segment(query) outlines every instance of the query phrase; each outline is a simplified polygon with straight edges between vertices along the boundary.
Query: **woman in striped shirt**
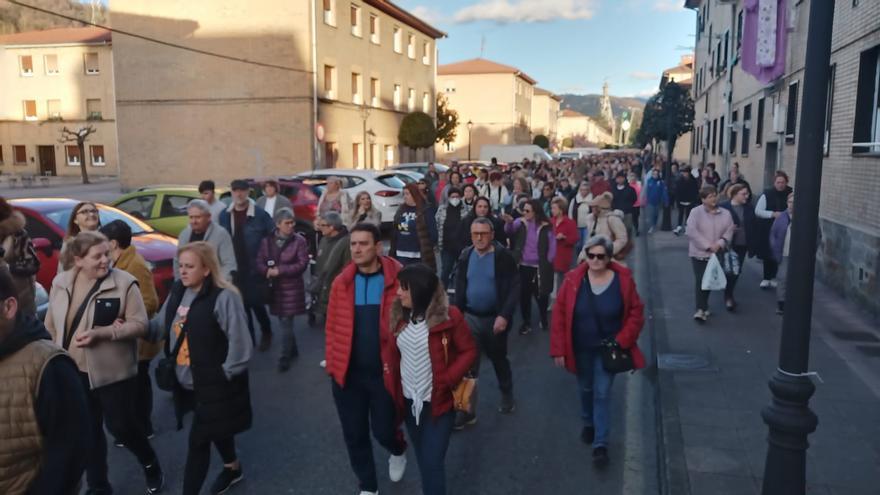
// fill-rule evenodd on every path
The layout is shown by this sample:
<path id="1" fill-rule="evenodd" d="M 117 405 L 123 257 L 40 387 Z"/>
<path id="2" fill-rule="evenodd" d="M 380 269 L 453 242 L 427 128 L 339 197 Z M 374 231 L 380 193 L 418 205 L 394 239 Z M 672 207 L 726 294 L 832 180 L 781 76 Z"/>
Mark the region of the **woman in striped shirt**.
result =
<path id="1" fill-rule="evenodd" d="M 452 391 L 471 367 L 477 356 L 477 347 L 460 311 L 449 304 L 446 294 L 434 271 L 424 264 L 418 263 L 404 268 L 398 275 L 399 282 L 398 297 L 391 310 L 391 327 L 394 338 L 389 340 L 389 345 L 393 346 L 391 362 L 387 363 L 393 383 L 390 388 L 400 417 L 404 418 L 416 455 L 422 479 L 423 495 L 442 495 L 446 493 L 445 457 L 454 423 L 454 403 Z"/>

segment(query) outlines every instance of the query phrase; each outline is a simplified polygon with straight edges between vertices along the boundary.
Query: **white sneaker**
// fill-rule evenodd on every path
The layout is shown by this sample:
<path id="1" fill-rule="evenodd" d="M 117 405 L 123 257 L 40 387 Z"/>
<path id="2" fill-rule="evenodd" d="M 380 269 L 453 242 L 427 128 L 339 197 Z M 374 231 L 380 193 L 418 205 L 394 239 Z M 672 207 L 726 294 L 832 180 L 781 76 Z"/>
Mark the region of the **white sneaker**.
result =
<path id="1" fill-rule="evenodd" d="M 399 482 L 403 477 L 405 472 L 407 461 L 405 453 L 399 456 L 391 455 L 389 459 L 389 477 L 392 482 Z"/>
<path id="2" fill-rule="evenodd" d="M 775 280 L 770 280 L 770 287 L 775 288 L 779 287 L 778 286 L 778 282 L 774 279 Z"/>
<path id="3" fill-rule="evenodd" d="M 695 313 L 693 317 L 696 321 L 706 322 L 708 318 L 708 312 L 698 309 Z"/>
<path id="4" fill-rule="evenodd" d="M 326 368 L 326 360 L 321 360 L 319 364 L 320 367 L 325 368 Z M 366 493 L 370 493 L 368 492 L 363 492 Z"/>
<path id="5" fill-rule="evenodd" d="M 771 281 L 766 279 L 761 281 L 759 287 L 762 289 L 766 289 L 771 287 Z"/>
<path id="6" fill-rule="evenodd" d="M 360 491 L 359 495 L 378 495 L 378 491 L 372 491 L 374 492 L 368 491 Z"/>

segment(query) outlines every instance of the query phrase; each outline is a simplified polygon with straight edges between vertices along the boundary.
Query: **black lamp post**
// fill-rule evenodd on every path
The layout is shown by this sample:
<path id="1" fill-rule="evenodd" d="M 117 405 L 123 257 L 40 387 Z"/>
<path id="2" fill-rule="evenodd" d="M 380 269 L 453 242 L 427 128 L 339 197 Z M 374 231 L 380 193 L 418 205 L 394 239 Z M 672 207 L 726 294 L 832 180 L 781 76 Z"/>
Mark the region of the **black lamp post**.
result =
<path id="1" fill-rule="evenodd" d="M 800 495 L 805 494 L 807 437 L 818 426 L 818 419 L 809 407 L 809 400 L 816 389 L 808 376 L 809 351 L 822 168 L 823 143 L 834 7 L 834 0 L 815 0 L 810 3 L 805 64 L 803 102 L 811 102 L 802 109 L 798 145 L 794 215 L 791 233 L 789 264 L 786 280 L 787 290 L 778 369 L 769 382 L 773 397 L 772 403 L 762 411 L 762 417 L 769 428 L 768 449 L 764 470 L 763 495 Z"/>
<path id="2" fill-rule="evenodd" d="M 473 123 L 470 119 L 467 123 L 468 133 L 468 161 L 471 161 L 471 137 L 472 133 Z"/>

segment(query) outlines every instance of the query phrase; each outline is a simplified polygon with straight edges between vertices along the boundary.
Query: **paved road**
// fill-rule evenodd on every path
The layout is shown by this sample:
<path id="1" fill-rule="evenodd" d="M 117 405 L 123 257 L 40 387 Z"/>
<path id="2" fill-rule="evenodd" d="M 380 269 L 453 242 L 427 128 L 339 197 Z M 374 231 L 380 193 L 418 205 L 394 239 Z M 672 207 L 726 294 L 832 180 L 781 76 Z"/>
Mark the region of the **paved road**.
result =
<path id="1" fill-rule="evenodd" d="M 579 407 L 574 376 L 553 367 L 548 355 L 549 335 L 537 332 L 528 336 L 510 335 L 510 347 L 518 407 L 512 416 L 502 416 L 494 412 L 500 397 L 491 367 L 484 364 L 478 424 L 453 436 L 447 459 L 449 493 L 458 495 L 533 494 L 577 495 L 586 493 L 621 494 L 658 494 L 654 394 L 651 373 L 619 376 L 613 390 L 614 421 L 610 448 L 612 464 L 600 472 L 591 467 L 589 448 L 580 442 Z M 357 494 L 356 480 L 350 469 L 330 391 L 330 380 L 318 365 L 323 356 L 323 330 L 307 327 L 304 320 L 297 320 L 301 357 L 287 375 L 275 372 L 278 342 L 269 353 L 256 355 L 251 370 L 252 401 L 254 405 L 254 428 L 236 439 L 247 479 L 231 493 L 252 494 Z M 158 433 L 154 442 L 167 473 L 168 493 L 180 492 L 188 431 L 175 432 L 170 398 L 159 391 L 153 414 Z M 127 451 L 110 447 L 111 480 L 119 493 L 140 493 L 143 479 L 134 459 Z M 420 494 L 418 469 L 411 453 L 407 472 L 402 482 L 392 485 L 387 476 L 387 454 L 379 448 L 375 450 L 382 494 L 396 495 Z M 213 479 L 221 465 L 215 453 L 208 483 Z M 651 355 L 650 336 L 645 332 L 640 344 Z"/>
<path id="2" fill-rule="evenodd" d="M 10 188 L 6 185 L 0 188 L 0 196 L 8 198 L 65 197 L 81 200 L 108 203 L 122 195 L 118 180 L 112 179 L 95 179 L 92 184 L 86 185 L 74 182 L 69 182 L 61 184 L 54 184 L 49 187 L 36 186 L 31 188 Z"/>

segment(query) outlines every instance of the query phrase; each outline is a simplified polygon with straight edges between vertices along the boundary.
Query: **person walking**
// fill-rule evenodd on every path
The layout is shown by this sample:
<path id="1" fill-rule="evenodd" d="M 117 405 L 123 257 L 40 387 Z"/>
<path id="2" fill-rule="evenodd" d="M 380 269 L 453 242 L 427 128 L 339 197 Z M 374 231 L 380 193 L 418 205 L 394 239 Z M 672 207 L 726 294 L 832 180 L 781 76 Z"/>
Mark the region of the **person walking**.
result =
<path id="1" fill-rule="evenodd" d="M 608 192 L 595 197 L 591 203 L 592 211 L 588 217 L 588 239 L 597 235 L 605 236 L 613 242 L 613 258 L 620 262 L 624 261 L 633 246 L 630 240 L 624 220 L 624 216 L 621 211 L 612 209 L 612 194 Z M 581 251 L 578 259 L 579 263 L 585 260 L 585 252 Z"/>
<path id="2" fill-rule="evenodd" d="M 326 311 L 329 300 L 332 283 L 336 277 L 351 260 L 351 254 L 349 244 L 350 239 L 348 231 L 344 225 L 341 216 L 333 210 L 324 214 L 319 223 L 322 237 L 319 243 L 315 266 L 315 277 L 312 282 L 313 296 L 316 300 L 315 312 L 320 315 L 326 315 Z"/>
<path id="3" fill-rule="evenodd" d="M 523 322 L 519 332 L 522 336 L 531 333 L 532 298 L 536 300 L 538 305 L 541 329 L 548 330 L 548 313 L 549 299 L 554 283 L 552 262 L 556 255 L 556 239 L 553 233 L 553 228 L 537 200 L 527 200 L 522 209 L 523 216 L 515 220 L 508 214 L 505 218 L 505 229 L 511 240 L 512 251 L 519 265 L 520 281 L 520 305 Z"/>
<path id="4" fill-rule="evenodd" d="M 673 231 L 674 235 L 682 235 L 685 224 L 690 215 L 691 210 L 696 206 L 699 200 L 700 185 L 691 173 L 691 167 L 686 165 L 676 181 L 675 195 L 678 209 L 678 221 L 677 225 Z"/>
<path id="5" fill-rule="evenodd" d="M 247 317 L 248 326 L 252 339 L 256 341 L 253 319 L 255 316 L 261 327 L 260 351 L 265 352 L 270 348 L 272 339 L 271 324 L 266 308 L 262 289 L 266 281 L 256 270 L 255 262 L 261 242 L 273 232 L 274 226 L 271 218 L 264 210 L 251 202 L 249 198 L 250 186 L 246 180 L 233 180 L 231 184 L 233 202 L 220 216 L 220 224 L 231 236 L 237 267 L 234 278 L 234 283 L 242 295 Z"/>
<path id="6" fill-rule="evenodd" d="M 89 429 L 83 427 L 91 422 L 86 395 L 76 365 L 60 346 L 51 341 L 51 337 L 42 323 L 32 313 L 20 311 L 18 283 L 7 269 L 0 269 L 0 375 L 3 379 L 0 389 L 0 416 L 7 419 L 0 430 L 0 493 L 11 495 L 34 494 L 61 494 L 78 493 L 91 441 Z"/>
<path id="7" fill-rule="evenodd" d="M 152 318 L 159 308 L 159 298 L 153 280 L 152 273 L 143 257 L 139 254 L 131 243 L 132 237 L 132 231 L 128 224 L 122 220 L 114 220 L 101 228 L 100 232 L 109 240 L 110 249 L 109 254 L 111 265 L 116 269 L 127 272 L 135 278 L 139 287 L 148 319 Z M 161 346 L 143 339 L 138 339 L 138 357 L 136 381 L 137 387 L 135 411 L 143 429 L 149 439 L 153 438 L 154 432 L 151 416 L 153 405 L 153 391 L 150 376 L 150 365 L 152 360 L 159 352 Z M 123 444 L 117 441 L 116 446 L 123 448 Z"/>
<path id="8" fill-rule="evenodd" d="M 592 459 L 594 464 L 601 467 L 609 463 L 608 452 L 611 422 L 614 416 L 611 411 L 611 389 L 615 375 L 604 369 L 601 352 L 605 342 L 610 341 L 631 352 L 635 369 L 645 367 L 645 360 L 637 344 L 644 321 L 644 306 L 640 299 L 633 276 L 628 268 L 612 261 L 613 245 L 610 239 L 602 235 L 591 237 L 585 245 L 586 262 L 577 266 L 566 275 L 553 309 L 553 325 L 550 337 L 550 355 L 557 367 L 564 368 L 577 376 L 583 426 L 581 432 L 582 441 L 593 446 Z"/>
<path id="9" fill-rule="evenodd" d="M 668 190 L 665 182 L 660 175 L 660 171 L 656 169 L 652 169 L 646 183 L 644 191 L 644 201 L 648 217 L 647 219 L 649 228 L 647 234 L 651 234 L 656 230 L 661 210 L 669 205 L 670 200 Z"/>
<path id="10" fill-rule="evenodd" d="M 0 269 L 7 269 L 17 289 L 16 299 L 18 306 L 18 311 L 24 314 L 36 314 L 35 287 L 35 277 L 40 268 L 40 263 L 31 239 L 26 230 L 26 220 L 22 213 L 12 208 L 5 198 L 0 197 Z"/>
<path id="11" fill-rule="evenodd" d="M 465 241 L 465 247 L 472 245 L 472 239 L 470 235 L 471 225 L 477 218 L 486 218 L 494 225 L 494 241 L 504 246 L 507 246 L 507 237 L 504 231 L 504 222 L 494 214 L 491 205 L 491 201 L 487 198 L 482 196 L 475 199 L 473 210 L 462 220 L 461 225 L 462 235 Z"/>
<path id="12" fill-rule="evenodd" d="M 556 255 L 553 260 L 553 266 L 555 274 L 555 280 L 554 293 L 558 290 L 564 278 L 564 274 L 568 272 L 572 265 L 574 258 L 574 248 L 579 239 L 579 233 L 575 221 L 567 216 L 568 205 L 566 199 L 559 196 L 552 201 L 551 212 L 551 222 L 553 226 L 553 230 L 557 245 Z"/>
<path id="13" fill-rule="evenodd" d="M 370 193 L 367 191 L 360 191 L 355 198 L 355 207 L 352 212 L 346 223 L 346 228 L 351 229 L 356 225 L 364 222 L 373 224 L 380 228 L 382 221 L 381 212 L 374 207 Z"/>
<path id="14" fill-rule="evenodd" d="M 415 184 L 407 184 L 403 191 L 404 203 L 400 205 L 394 217 L 389 254 L 404 266 L 415 263 L 421 262 L 436 269 L 436 262 L 434 248 L 438 241 L 435 212 L 426 205 L 425 199 Z M 448 185 L 444 192 L 448 192 Z"/>
<path id="15" fill-rule="evenodd" d="M 393 258 L 379 255 L 382 251 L 381 234 L 378 227 L 364 223 L 355 226 L 351 232 L 350 243 L 352 260 L 333 281 L 328 306 L 326 330 L 326 369 L 331 378 L 331 388 L 352 469 L 357 477 L 361 495 L 375 495 L 379 492 L 370 433 L 392 455 L 389 459 L 389 477 L 394 482 L 401 481 L 406 467 L 406 446 L 400 426 L 401 421 L 391 394 L 397 387 L 390 371 L 385 373 L 386 365 L 391 362 L 389 339 L 391 338 L 390 319 L 381 316 L 389 315 L 399 287 L 397 277 L 401 265 Z"/>
<path id="16" fill-rule="evenodd" d="M 387 341 L 390 375 L 395 378 L 393 396 L 398 415 L 404 416 L 407 429 L 415 451 L 420 474 L 423 495 L 446 495 L 445 458 L 455 420 L 453 389 L 462 379 L 474 363 L 478 353 L 473 337 L 459 309 L 449 305 L 446 292 L 433 269 L 420 263 L 404 267 L 398 274 L 397 298 L 391 308 L 391 327 L 393 338 Z"/>
<path id="17" fill-rule="evenodd" d="M 340 214 L 344 218 L 350 215 L 350 211 L 355 207 L 351 203 L 351 199 L 347 193 L 343 190 L 343 182 L 341 178 L 334 176 L 330 176 L 327 180 L 326 188 L 321 195 L 318 202 L 318 214 L 321 215 L 330 211 L 334 211 Z"/>
<path id="18" fill-rule="evenodd" d="M 218 257 L 221 269 L 221 275 L 228 281 L 233 281 L 233 275 L 237 270 L 237 265 L 233 241 L 228 231 L 220 226 L 213 219 L 212 207 L 204 200 L 194 199 L 187 205 L 188 225 L 181 232 L 178 237 L 178 246 L 181 247 L 191 242 L 203 241 L 213 246 Z M 174 254 L 173 264 L 174 278 L 179 280 L 179 264 L 178 253 Z"/>
<path id="19" fill-rule="evenodd" d="M 436 214 L 436 222 L 438 237 L 438 245 L 441 256 L 441 282 L 444 288 L 450 288 L 450 280 L 455 263 L 466 245 L 465 233 L 462 229 L 463 219 L 470 213 L 470 209 L 462 202 L 461 191 L 452 187 L 448 192 L 448 198 L 447 203 L 440 206 Z"/>
<path id="20" fill-rule="evenodd" d="M 198 495 L 210 468 L 211 444 L 216 448 L 224 467 L 211 486 L 211 494 L 221 494 L 243 479 L 243 470 L 235 448 L 235 436 L 250 429 L 252 422 L 248 368 L 253 350 L 252 340 L 246 330 L 246 313 L 239 291 L 220 275 L 219 264 L 212 246 L 204 242 L 194 242 L 180 248 L 181 278 L 173 284 L 163 306 L 150 326 L 151 340 L 165 340 L 166 356 L 176 351 L 173 396 L 178 431 L 183 428 L 183 415 L 193 411 L 182 489 L 183 495 Z"/>
<path id="21" fill-rule="evenodd" d="M 215 190 L 216 188 L 213 180 L 202 180 L 198 186 L 198 191 L 200 195 L 201 199 L 205 201 L 209 208 L 211 219 L 214 223 L 218 223 L 220 215 L 227 207 L 223 202 L 217 199 Z"/>
<path id="22" fill-rule="evenodd" d="M 785 308 L 786 286 L 786 278 L 789 267 L 790 240 L 791 238 L 791 225 L 793 218 L 794 193 L 790 193 L 787 199 L 787 209 L 780 214 L 774 221 L 770 234 L 770 244 L 772 252 L 779 265 L 778 275 L 779 281 L 776 288 L 777 306 L 776 314 L 783 315 Z"/>
<path id="23" fill-rule="evenodd" d="M 588 237 L 589 232 L 588 223 L 588 217 L 591 211 L 591 204 L 593 197 L 590 191 L 590 184 L 584 180 L 579 186 L 577 192 L 571 202 L 569 208 L 569 217 L 576 221 L 579 232 L 579 239 L 576 247 L 576 251 L 580 252 Z"/>
<path id="24" fill-rule="evenodd" d="M 510 202 L 510 193 L 504 183 L 504 178 L 501 172 L 494 171 L 489 174 L 489 183 L 479 195 L 486 197 L 490 200 L 492 212 L 497 215 L 501 213 Z"/>
<path id="25" fill-rule="evenodd" d="M 734 232 L 729 249 L 733 250 L 738 259 L 740 271 L 745 262 L 747 254 L 755 252 L 755 235 L 756 221 L 753 209 L 749 203 L 750 192 L 747 185 L 735 183 L 729 186 L 730 200 L 719 205 L 730 212 L 735 225 Z M 727 284 L 725 290 L 725 304 L 728 311 L 735 311 L 737 304 L 733 294 L 739 277 L 739 273 L 727 273 Z"/>
<path id="26" fill-rule="evenodd" d="M 83 231 L 68 241 L 62 262 L 71 269 L 59 273 L 53 280 L 45 326 L 55 343 L 68 351 L 79 369 L 82 386 L 88 390 L 89 422 L 80 426 L 89 429 L 91 447 L 86 459 L 87 482 L 90 493 L 113 493 L 108 476 L 106 439 L 103 426 L 134 455 L 145 473 L 147 494 L 159 493 L 164 487 L 164 474 L 135 409 L 137 398 L 137 338 L 145 335 L 147 330 L 147 315 L 137 278 L 124 271 L 110 267 L 110 245 L 106 237 L 98 232 Z"/>
<path id="27" fill-rule="evenodd" d="M 633 226 L 637 238 L 640 234 L 640 215 L 643 205 L 642 184 L 635 173 L 630 172 L 627 177 L 629 185 L 636 193 L 636 200 L 633 206 L 632 212 Z"/>
<path id="28" fill-rule="evenodd" d="M 615 180 L 615 184 L 612 190 L 612 209 L 623 212 L 624 218 L 624 223 L 627 228 L 627 233 L 631 238 L 635 232 L 634 221 L 634 216 L 635 204 L 638 200 L 638 195 L 635 189 L 627 183 L 627 174 L 622 171 L 616 174 Z"/>
<path id="29" fill-rule="evenodd" d="M 271 314 L 277 316 L 281 325 L 282 341 L 282 348 L 278 366 L 279 371 L 284 372 L 290 369 L 291 360 L 299 355 L 294 329 L 295 317 L 306 313 L 305 289 L 304 274 L 309 265 L 308 243 L 304 237 L 294 231 L 295 219 L 293 211 L 287 207 L 276 211 L 274 219 L 276 226 L 274 233 L 262 241 L 257 257 L 256 266 L 259 273 L 268 279 L 271 286 L 271 294 L 269 300 Z"/>
<path id="30" fill-rule="evenodd" d="M 714 186 L 705 186 L 700 191 L 701 206 L 692 210 L 687 222 L 687 235 L 689 239 L 689 257 L 691 258 L 695 281 L 696 312 L 693 318 L 702 323 L 707 321 L 710 314 L 708 308 L 708 302 L 710 291 L 702 289 L 702 280 L 710 257 L 717 255 L 726 248 L 730 247 L 734 232 L 735 225 L 729 211 L 718 207 L 718 195 Z"/>
<path id="31" fill-rule="evenodd" d="M 480 357 L 484 352 L 493 366 L 501 394 L 501 401 L 497 410 L 502 414 L 511 414 L 515 409 L 513 390 L 513 377 L 507 351 L 509 332 L 520 297 L 520 280 L 516 261 L 510 251 L 493 239 L 496 225 L 486 217 L 474 219 L 470 226 L 470 234 L 473 244 L 462 252 L 457 264 L 455 279 L 455 306 L 461 310 L 477 344 L 479 351 L 471 371 L 473 377 L 478 378 L 480 373 Z M 471 411 L 457 413 L 455 421 L 455 430 L 476 423 L 477 390 L 471 396 Z"/>
<path id="32" fill-rule="evenodd" d="M 280 188 L 278 181 L 274 179 L 269 179 L 263 183 L 263 195 L 256 202 L 257 206 L 265 210 L 270 217 L 274 219 L 277 212 L 284 208 L 292 210 L 293 208 L 291 201 L 283 195 L 279 194 Z"/>
<path id="33" fill-rule="evenodd" d="M 763 261 L 763 277 L 759 288 L 764 289 L 776 288 L 777 284 L 778 262 L 772 251 L 769 240 L 773 223 L 787 208 L 787 198 L 794 191 L 789 185 L 789 176 L 783 171 L 779 170 L 775 174 L 773 187 L 765 190 L 755 205 L 755 214 L 757 218 L 756 235 L 758 244 L 757 257 Z"/>

